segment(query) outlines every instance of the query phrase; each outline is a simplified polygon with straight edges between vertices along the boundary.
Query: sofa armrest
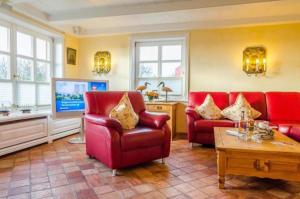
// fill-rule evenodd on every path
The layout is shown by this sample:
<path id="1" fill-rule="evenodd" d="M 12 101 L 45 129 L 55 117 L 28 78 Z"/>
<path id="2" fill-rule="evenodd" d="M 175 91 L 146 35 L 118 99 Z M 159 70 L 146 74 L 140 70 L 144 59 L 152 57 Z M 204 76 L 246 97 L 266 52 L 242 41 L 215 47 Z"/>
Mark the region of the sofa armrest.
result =
<path id="1" fill-rule="evenodd" d="M 188 106 L 185 110 L 186 115 L 190 116 L 191 117 L 195 120 L 201 119 L 201 118 L 197 112 L 196 112 L 194 107 Z"/>
<path id="2" fill-rule="evenodd" d="M 150 127 L 161 129 L 166 123 L 170 118 L 166 113 L 153 113 L 145 111 L 144 111 L 140 113 L 139 118 L 139 124 Z"/>
<path id="3" fill-rule="evenodd" d="M 106 116 L 102 116 L 94 114 L 86 114 L 85 117 L 85 119 L 89 122 L 99 125 L 109 128 L 111 128 L 115 130 L 120 133 L 124 132 L 123 131 L 123 129 L 120 123 L 120 122 L 115 119 Z"/>

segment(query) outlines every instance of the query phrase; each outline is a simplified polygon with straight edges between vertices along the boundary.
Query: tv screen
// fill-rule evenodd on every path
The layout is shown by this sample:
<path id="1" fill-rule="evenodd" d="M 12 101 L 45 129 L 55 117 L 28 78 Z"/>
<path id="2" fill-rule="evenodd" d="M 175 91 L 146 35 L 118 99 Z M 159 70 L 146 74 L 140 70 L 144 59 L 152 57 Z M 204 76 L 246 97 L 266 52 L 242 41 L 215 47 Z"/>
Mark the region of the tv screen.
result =
<path id="1" fill-rule="evenodd" d="M 81 116 L 84 111 L 85 107 L 84 98 L 84 93 L 88 91 L 102 92 L 108 90 L 108 82 L 106 81 L 89 80 L 61 79 L 54 78 L 52 83 L 53 85 L 53 107 L 53 115 L 57 117 L 65 115 L 67 117 L 78 116 L 78 112 Z"/>

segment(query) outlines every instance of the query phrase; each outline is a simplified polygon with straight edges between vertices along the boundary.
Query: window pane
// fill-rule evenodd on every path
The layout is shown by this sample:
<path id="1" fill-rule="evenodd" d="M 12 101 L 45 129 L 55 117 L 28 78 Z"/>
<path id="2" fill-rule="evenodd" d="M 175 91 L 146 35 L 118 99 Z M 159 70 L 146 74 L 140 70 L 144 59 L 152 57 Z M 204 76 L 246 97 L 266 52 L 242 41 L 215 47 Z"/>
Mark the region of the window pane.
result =
<path id="1" fill-rule="evenodd" d="M 0 54 L 0 79 L 10 79 L 10 56 L 2 54 Z"/>
<path id="2" fill-rule="evenodd" d="M 27 34 L 21 33 L 22 32 L 17 32 L 17 53 L 18 55 L 22 55 L 26 56 L 33 57 L 33 37 Z"/>
<path id="3" fill-rule="evenodd" d="M 11 106 L 13 102 L 13 96 L 12 87 L 12 83 L 0 82 L 0 106 Z"/>
<path id="4" fill-rule="evenodd" d="M 50 60 L 50 46 L 48 41 L 37 38 L 36 41 L 36 55 L 38 59 L 45 60 Z"/>
<path id="5" fill-rule="evenodd" d="M 31 81 L 33 81 L 33 61 L 29 59 L 19 58 L 17 58 L 17 68 L 18 80 Z"/>
<path id="6" fill-rule="evenodd" d="M 174 91 L 172 92 L 170 92 L 167 94 L 172 95 L 181 95 L 182 93 L 182 80 L 180 79 L 178 80 L 162 80 L 165 82 L 165 86 L 170 88 Z M 164 95 L 166 93 L 162 91 L 161 90 L 161 86 L 160 89 L 160 93 Z"/>
<path id="7" fill-rule="evenodd" d="M 158 64 L 156 63 L 140 63 L 139 72 L 139 77 L 157 77 L 158 75 Z"/>
<path id="8" fill-rule="evenodd" d="M 2 51 L 9 52 L 10 48 L 9 50 L 9 42 L 10 44 L 9 39 L 10 41 L 9 36 L 9 29 L 5 27 L 1 26 L 0 27 L 0 51 Z"/>
<path id="9" fill-rule="evenodd" d="M 181 77 L 182 75 L 182 71 L 181 62 L 171 62 L 167 63 L 162 63 L 162 76 L 165 77 Z"/>
<path id="10" fill-rule="evenodd" d="M 140 61 L 154 61 L 158 60 L 158 46 L 142 46 L 144 47 L 140 47 Z"/>
<path id="11" fill-rule="evenodd" d="M 44 82 L 48 82 L 50 78 L 50 65 L 49 63 L 41 62 L 37 62 L 36 69 L 36 81 Z"/>
<path id="12" fill-rule="evenodd" d="M 145 81 L 146 82 L 150 83 L 150 85 L 147 85 L 147 89 L 143 91 L 143 93 L 144 95 L 146 91 L 149 91 L 158 90 L 157 85 L 158 85 L 158 81 L 156 80 L 138 80 L 137 85 L 138 86 L 145 85 Z"/>
<path id="13" fill-rule="evenodd" d="M 49 85 L 38 85 L 38 105 L 50 105 L 51 103 L 51 86 Z"/>
<path id="14" fill-rule="evenodd" d="M 181 45 L 170 45 L 168 46 L 162 46 L 162 60 L 181 60 Z"/>
<path id="15" fill-rule="evenodd" d="M 63 59 L 62 54 L 63 56 L 62 49 L 63 51 L 62 43 L 58 41 L 56 42 L 55 43 L 55 54 L 54 67 L 55 71 L 54 73 L 55 77 L 62 77 L 63 75 L 63 65 L 62 61 Z"/>
<path id="16" fill-rule="evenodd" d="M 18 83 L 17 86 L 17 101 L 18 105 L 23 106 L 34 106 L 35 104 L 35 98 L 36 94 L 35 89 L 35 84 L 22 83 Z"/>

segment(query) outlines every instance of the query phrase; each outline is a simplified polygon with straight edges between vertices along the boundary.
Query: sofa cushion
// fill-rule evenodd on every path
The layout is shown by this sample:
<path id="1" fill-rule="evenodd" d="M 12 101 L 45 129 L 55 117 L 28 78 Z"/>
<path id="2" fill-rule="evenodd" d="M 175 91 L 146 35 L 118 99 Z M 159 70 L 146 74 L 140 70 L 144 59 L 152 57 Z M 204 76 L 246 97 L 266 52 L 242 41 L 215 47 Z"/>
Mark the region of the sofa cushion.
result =
<path id="1" fill-rule="evenodd" d="M 300 122 L 300 93 L 296 92 L 267 92 L 266 95 L 267 108 L 268 112 L 268 117 L 270 121 L 287 121 Z"/>
<path id="2" fill-rule="evenodd" d="M 137 127 L 137 128 L 129 130 L 125 130 L 122 135 L 121 138 L 121 148 L 126 151 L 133 150 L 140 148 L 144 148 L 154 146 L 162 145 L 164 141 L 164 134 L 162 130 L 143 127 Z"/>
<path id="3" fill-rule="evenodd" d="M 127 93 L 124 94 L 124 95 L 117 106 L 112 109 L 109 115 L 109 117 L 115 119 L 119 121 L 123 129 L 134 129 L 137 124 L 139 120 L 139 117 L 135 112 L 133 108 Z"/>
<path id="4" fill-rule="evenodd" d="M 235 125 L 236 124 L 232 121 L 228 120 L 198 120 L 194 122 L 194 127 L 198 134 L 199 133 L 208 133 L 213 132 L 213 128 L 216 127 L 234 127 Z"/>
<path id="5" fill-rule="evenodd" d="M 234 121 L 236 121 L 240 120 L 243 110 L 244 112 L 246 117 L 250 117 L 253 119 L 257 119 L 261 114 L 261 113 L 253 108 L 248 102 L 243 95 L 244 94 L 239 94 L 234 104 L 228 107 L 221 112 L 221 113 L 224 117 Z"/>
<path id="6" fill-rule="evenodd" d="M 192 107 L 195 107 L 201 105 L 204 101 L 208 93 L 209 94 L 212 96 L 212 97 L 215 103 L 221 110 L 229 106 L 229 102 L 228 95 L 226 92 L 190 92 L 189 95 L 188 105 Z"/>
<path id="7" fill-rule="evenodd" d="M 196 107 L 195 110 L 202 118 L 210 120 L 215 119 L 213 120 L 221 119 L 222 117 L 221 113 L 221 109 L 216 106 L 212 97 L 210 94 L 208 94 L 205 99 L 203 103 L 199 106 Z"/>
<path id="8" fill-rule="evenodd" d="M 256 110 L 260 112 L 262 114 L 256 119 L 261 120 L 267 120 L 268 118 L 267 113 L 266 98 L 264 93 L 263 92 L 230 92 L 229 95 L 229 104 L 231 105 L 235 103 L 236 99 L 240 93 L 242 93 L 245 98 L 251 106 L 252 107 Z"/>

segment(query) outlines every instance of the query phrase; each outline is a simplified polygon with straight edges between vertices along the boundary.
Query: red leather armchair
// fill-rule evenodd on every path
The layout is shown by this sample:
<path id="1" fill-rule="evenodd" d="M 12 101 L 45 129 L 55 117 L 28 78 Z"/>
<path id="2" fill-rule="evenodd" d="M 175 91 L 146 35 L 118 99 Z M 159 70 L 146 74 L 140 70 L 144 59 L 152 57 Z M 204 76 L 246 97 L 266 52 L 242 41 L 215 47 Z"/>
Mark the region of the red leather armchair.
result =
<path id="1" fill-rule="evenodd" d="M 136 128 L 131 130 L 123 130 L 120 123 L 116 120 L 108 117 L 109 114 L 112 108 L 118 104 L 125 92 L 115 91 L 117 92 L 89 92 L 85 93 L 85 102 L 86 106 L 85 113 L 85 125 L 86 147 L 86 153 L 91 157 L 100 161 L 112 169 L 115 176 L 116 169 L 134 165 L 158 159 L 168 157 L 170 152 L 170 148 L 171 134 L 168 125 L 165 123 L 170 119 L 168 115 L 162 114 L 152 113 L 145 111 L 145 106 L 142 95 L 138 92 L 127 92 L 135 112 L 139 115 L 139 122 Z"/>

